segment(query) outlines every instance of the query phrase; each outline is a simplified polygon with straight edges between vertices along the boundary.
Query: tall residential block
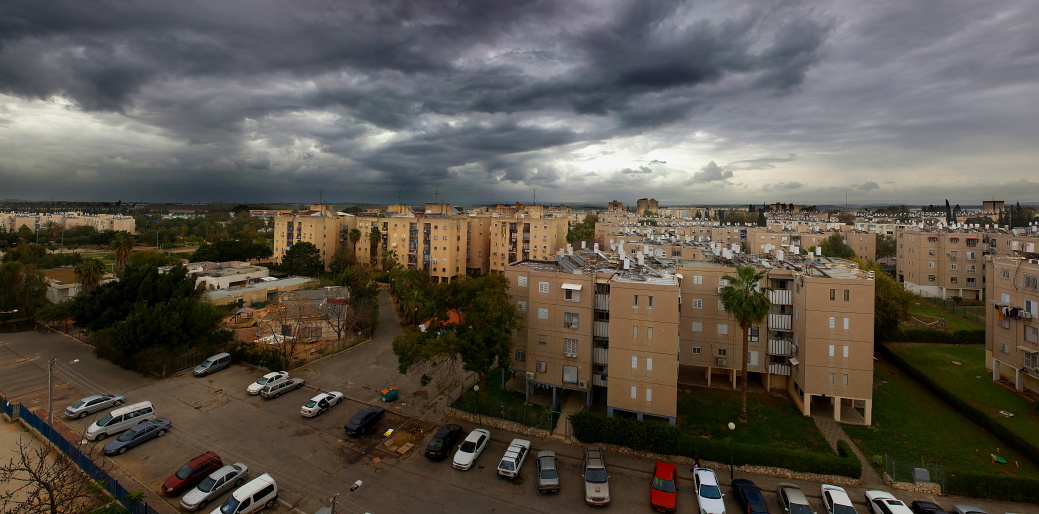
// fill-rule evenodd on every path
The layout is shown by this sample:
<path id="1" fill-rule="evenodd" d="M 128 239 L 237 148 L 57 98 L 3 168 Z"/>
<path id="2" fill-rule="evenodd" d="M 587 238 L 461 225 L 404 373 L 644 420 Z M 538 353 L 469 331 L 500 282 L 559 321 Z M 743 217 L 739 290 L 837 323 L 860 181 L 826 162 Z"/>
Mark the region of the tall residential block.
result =
<path id="1" fill-rule="evenodd" d="M 1020 256 L 1008 256 L 996 257 L 989 263 L 987 271 L 986 332 L 986 367 L 991 369 L 993 380 L 1004 380 L 1017 390 L 1039 393 L 1039 258 L 1039 254 L 1029 253 Z"/>

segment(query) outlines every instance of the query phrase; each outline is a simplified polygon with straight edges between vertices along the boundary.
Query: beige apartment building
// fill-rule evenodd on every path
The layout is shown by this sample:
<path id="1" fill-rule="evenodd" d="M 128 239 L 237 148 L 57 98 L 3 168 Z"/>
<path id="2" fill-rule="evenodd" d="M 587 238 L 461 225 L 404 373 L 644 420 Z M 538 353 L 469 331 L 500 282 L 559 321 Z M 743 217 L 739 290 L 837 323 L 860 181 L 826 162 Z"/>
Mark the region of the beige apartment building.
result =
<path id="1" fill-rule="evenodd" d="M 1008 381 L 1018 391 L 1026 390 L 1039 394 L 1039 258 L 1039 254 L 1031 252 L 1013 256 L 994 257 L 987 268 L 986 349 L 986 367 L 991 369 L 992 379 Z"/>
<path id="2" fill-rule="evenodd" d="M 588 402 L 605 397 L 608 414 L 627 412 L 640 419 L 649 415 L 675 422 L 679 365 L 704 376 L 708 384 L 719 377 L 736 387 L 742 349 L 742 331 L 721 304 L 720 290 L 725 284 L 722 276 L 735 273 L 734 263 L 750 264 L 769 271 L 767 281 L 773 306 L 766 322 L 752 329 L 748 367 L 751 379 L 761 382 L 767 389 L 785 389 L 806 417 L 821 408 L 842 422 L 871 424 L 872 414 L 873 324 L 874 281 L 871 273 L 859 270 L 855 264 L 841 259 L 821 259 L 749 257 L 724 249 L 715 254 L 716 245 L 693 244 L 699 260 L 659 260 L 653 252 L 644 255 L 645 245 L 633 253 L 626 250 L 615 257 L 581 250 L 556 256 L 554 261 L 519 261 L 505 270 L 513 300 L 525 318 L 524 328 L 517 333 L 513 371 L 525 373 L 528 396 L 535 387 L 551 387 L 554 401 L 557 389 L 584 391 Z"/>
<path id="3" fill-rule="evenodd" d="M 898 276 L 908 290 L 931 297 L 946 298 L 957 296 L 969 300 L 980 300 L 984 298 L 984 256 L 988 253 L 987 233 L 978 231 L 930 229 L 899 229 L 896 236 Z"/>
<path id="4" fill-rule="evenodd" d="M 399 263 L 409 269 L 426 271 L 437 282 L 449 282 L 467 273 L 469 242 L 469 219 L 462 216 L 447 203 L 426 203 L 422 213 L 414 213 L 406 206 L 392 206 L 383 214 L 358 216 L 358 227 L 363 236 L 354 249 L 358 262 L 370 262 L 374 257 L 376 264 L 386 252 L 393 251 Z M 382 238 L 373 249 L 370 236 L 373 228 L 378 228 Z"/>
<path id="5" fill-rule="evenodd" d="M 317 246 L 326 269 L 338 250 L 344 247 L 344 241 L 348 236 L 349 230 L 354 227 L 355 217 L 345 213 L 336 212 L 330 205 L 311 205 L 308 211 L 282 213 L 274 218 L 273 258 L 279 263 L 290 247 L 299 242 L 309 242 Z"/>
<path id="6" fill-rule="evenodd" d="M 566 238 L 570 222 L 565 218 L 526 218 L 500 217 L 490 219 L 489 242 L 489 268 L 491 272 L 502 273 L 509 264 L 524 260 L 551 260 L 558 250 L 567 246 Z"/>
<path id="7" fill-rule="evenodd" d="M 0 231 L 7 232 L 16 232 L 24 225 L 34 232 L 38 232 L 52 222 L 65 229 L 81 226 L 90 226 L 99 232 L 108 231 L 125 231 L 131 234 L 136 234 L 135 219 L 131 216 L 103 214 L 86 214 L 78 212 L 50 213 L 39 214 L 29 213 L 4 212 L 0 214 Z"/>
<path id="8" fill-rule="evenodd" d="M 799 232 L 795 231 L 776 231 L 762 227 L 748 228 L 746 237 L 747 253 L 751 254 L 772 253 L 781 250 L 787 254 L 798 253 L 802 250 L 807 250 L 812 247 L 820 248 L 823 242 L 835 234 L 840 234 L 845 244 L 854 250 L 857 258 L 864 261 L 876 261 L 876 234 L 860 230 Z"/>
<path id="9" fill-rule="evenodd" d="M 636 212 L 640 217 L 648 211 L 650 214 L 655 214 L 659 212 L 659 204 L 657 200 L 652 198 L 643 198 L 638 200 L 637 199 L 636 207 L 637 205 Z"/>

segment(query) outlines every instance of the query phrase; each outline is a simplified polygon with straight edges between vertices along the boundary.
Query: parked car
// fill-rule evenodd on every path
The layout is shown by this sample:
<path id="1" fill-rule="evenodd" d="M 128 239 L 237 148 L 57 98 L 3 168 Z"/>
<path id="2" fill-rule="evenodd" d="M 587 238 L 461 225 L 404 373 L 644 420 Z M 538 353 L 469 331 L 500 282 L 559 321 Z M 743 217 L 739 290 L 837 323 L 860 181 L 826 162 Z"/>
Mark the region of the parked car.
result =
<path id="1" fill-rule="evenodd" d="M 125 431 L 116 438 L 105 445 L 102 452 L 106 455 L 124 454 L 129 449 L 155 438 L 162 437 L 172 426 L 172 422 L 170 418 L 159 418 L 140 422 L 139 424 Z"/>
<path id="2" fill-rule="evenodd" d="M 344 428 L 347 434 L 355 437 L 360 435 L 374 427 L 383 416 L 385 410 L 381 407 L 375 406 L 371 406 L 357 412 L 345 425 Z"/>
<path id="3" fill-rule="evenodd" d="M 555 451 L 543 450 L 538 452 L 536 461 L 538 478 L 538 490 L 542 493 L 558 493 L 560 489 L 559 477 L 556 462 Z"/>
<path id="4" fill-rule="evenodd" d="M 190 460 L 175 473 L 165 480 L 162 487 L 162 492 L 169 496 L 176 496 L 185 490 L 193 487 L 199 483 L 212 472 L 224 466 L 222 460 L 216 453 L 210 452 L 206 452 Z"/>
<path id="5" fill-rule="evenodd" d="M 841 487 L 829 484 L 822 484 L 820 488 L 824 506 L 829 514 L 858 514 L 845 490 Z"/>
<path id="6" fill-rule="evenodd" d="M 871 490 L 864 493 L 867 508 L 874 514 L 912 514 L 910 508 L 903 502 L 897 499 L 890 493 L 878 490 Z"/>
<path id="7" fill-rule="evenodd" d="M 180 505 L 189 512 L 199 510 L 232 488 L 240 486 L 247 475 L 248 467 L 242 463 L 236 463 L 232 465 L 226 465 L 211 473 L 196 486 L 185 494 L 181 500 Z"/>
<path id="8" fill-rule="evenodd" d="M 530 450 L 531 444 L 529 440 L 514 438 L 506 450 L 497 468 L 497 476 L 513 479 L 519 476 L 523 463 Z"/>
<path id="9" fill-rule="evenodd" d="M 144 401 L 133 404 L 119 407 L 93 422 L 85 431 L 86 440 L 102 440 L 109 435 L 121 432 L 136 425 L 142 421 L 154 419 L 156 415 L 151 401 Z"/>
<path id="10" fill-rule="evenodd" d="M 256 395 L 260 394 L 261 389 L 266 386 L 288 378 L 288 373 L 285 371 L 280 371 L 278 372 L 271 372 L 264 375 L 255 382 L 250 384 L 247 388 L 247 392 L 251 395 Z"/>
<path id="11" fill-rule="evenodd" d="M 742 514 L 770 514 L 770 510 L 760 489 L 752 481 L 745 479 L 738 479 L 732 481 L 731 485 L 733 494 L 740 506 Z"/>
<path id="12" fill-rule="evenodd" d="M 295 377 L 291 378 L 288 378 L 271 383 L 261 388 L 260 395 L 268 399 L 276 398 L 285 393 L 299 388 L 303 386 L 305 382 L 304 378 Z"/>
<path id="13" fill-rule="evenodd" d="M 988 514 L 983 509 L 976 507 L 968 505 L 956 505 L 952 508 L 954 509 L 954 514 Z"/>
<path id="14" fill-rule="evenodd" d="M 662 512 L 675 512 L 677 509 L 677 467 L 673 464 L 658 461 L 655 463 L 653 479 L 651 483 L 650 500 L 651 507 L 655 510 Z"/>
<path id="15" fill-rule="evenodd" d="M 457 450 L 453 459 L 453 467 L 460 470 L 467 470 L 471 468 L 477 459 L 489 443 L 491 437 L 488 430 L 477 428 L 470 432 Z"/>
<path id="16" fill-rule="evenodd" d="M 83 418 L 92 413 L 120 405 L 125 401 L 125 397 L 120 394 L 100 394 L 86 397 L 73 404 L 65 408 L 65 415 L 70 418 Z"/>
<path id="17" fill-rule="evenodd" d="M 596 506 L 604 506 L 610 503 L 609 475 L 606 468 L 604 456 L 600 447 L 596 446 L 589 446 L 585 448 L 584 457 L 584 472 L 583 476 L 585 483 L 585 497 L 586 503 Z"/>
<path id="18" fill-rule="evenodd" d="M 712 469 L 700 467 L 694 467 L 694 484 L 696 496 L 701 514 L 725 514 L 725 509 L 723 497 L 715 472 Z"/>
<path id="19" fill-rule="evenodd" d="M 278 488 L 274 478 L 265 472 L 234 491 L 221 506 L 214 510 L 210 514 L 248 514 L 273 507 L 278 497 Z"/>
<path id="20" fill-rule="evenodd" d="M 432 460 L 442 460 L 450 453 L 463 432 L 462 428 L 456 424 L 448 424 L 437 431 L 427 445 L 424 453 L 426 457 Z"/>
<path id="21" fill-rule="evenodd" d="M 911 508 L 914 514 L 950 514 L 938 505 L 932 502 L 918 500 L 911 503 Z"/>
<path id="22" fill-rule="evenodd" d="M 230 365 L 231 357 L 229 353 L 224 352 L 211 356 L 204 361 L 193 370 L 193 375 L 199 377 L 208 375 L 221 369 L 227 368 Z"/>
<path id="23" fill-rule="evenodd" d="M 777 497 L 780 508 L 787 514 L 815 514 L 802 490 L 795 484 L 784 482 L 777 483 Z"/>
<path id="24" fill-rule="evenodd" d="M 323 413 L 328 410 L 333 406 L 339 404 L 343 399 L 343 393 L 336 391 L 317 394 L 301 407 L 301 414 L 305 417 L 314 417 Z"/>

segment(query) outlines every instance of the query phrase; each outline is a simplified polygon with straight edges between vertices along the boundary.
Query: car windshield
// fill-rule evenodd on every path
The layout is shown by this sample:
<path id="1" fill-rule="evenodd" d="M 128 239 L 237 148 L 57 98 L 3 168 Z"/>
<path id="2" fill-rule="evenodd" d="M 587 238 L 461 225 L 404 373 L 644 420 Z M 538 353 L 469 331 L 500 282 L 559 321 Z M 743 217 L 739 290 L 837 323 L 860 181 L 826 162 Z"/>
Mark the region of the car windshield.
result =
<path id="1" fill-rule="evenodd" d="M 220 508 L 220 512 L 223 514 L 233 514 L 241 503 L 232 496 L 226 500 L 224 504 Z"/>
<path id="2" fill-rule="evenodd" d="M 102 418 L 96 422 L 96 425 L 100 427 L 106 426 L 113 418 L 111 413 L 110 413 L 108 414 L 107 414 Z"/>
<path id="3" fill-rule="evenodd" d="M 464 441 L 460 447 L 459 446 L 459 451 L 467 453 L 471 453 L 475 452 L 476 447 L 476 443 L 472 441 Z"/>
<path id="4" fill-rule="evenodd" d="M 438 438 L 433 438 L 430 442 L 428 446 L 431 449 L 439 449 L 443 447 L 444 446 L 444 442 L 443 440 Z"/>
<path id="5" fill-rule="evenodd" d="M 264 377 L 262 377 L 256 381 L 256 384 L 260 385 L 264 385 L 268 382 L 268 378 Z"/>
<path id="6" fill-rule="evenodd" d="M 201 368 L 207 368 L 213 363 L 210 361 L 205 361 L 198 366 Z"/>
<path id="7" fill-rule="evenodd" d="M 833 514 L 857 514 L 857 511 L 853 507 L 839 504 L 834 504 Z"/>
<path id="8" fill-rule="evenodd" d="M 187 464 L 178 470 L 175 476 L 180 479 L 184 479 L 188 477 L 191 472 L 192 468 Z"/>
<path id="9" fill-rule="evenodd" d="M 661 478 L 655 477 L 653 481 L 653 489 L 667 493 L 674 493 L 675 489 L 674 482 L 670 480 L 666 480 Z"/>
<path id="10" fill-rule="evenodd" d="M 70 406 L 71 409 L 77 409 L 83 406 L 85 402 L 81 400 L 75 403 Z"/>
<path id="11" fill-rule="evenodd" d="M 204 492 L 211 492 L 216 482 L 210 477 L 206 477 L 197 487 L 199 491 Z"/>
<path id="12" fill-rule="evenodd" d="M 119 441 L 124 442 L 132 440 L 139 433 L 135 430 L 131 429 L 132 430 L 127 430 L 120 435 L 117 439 Z"/>
<path id="13" fill-rule="evenodd" d="M 769 514 L 770 510 L 769 512 L 767 505 L 763 503 L 750 503 L 748 507 L 749 512 L 753 514 Z"/>
<path id="14" fill-rule="evenodd" d="M 790 503 L 789 506 L 789 514 L 814 514 L 810 506 L 803 504 Z"/>
<path id="15" fill-rule="evenodd" d="M 720 499 L 722 496 L 719 487 L 714 485 L 701 485 L 700 488 L 699 495 L 704 498 L 709 499 Z"/>
<path id="16" fill-rule="evenodd" d="M 364 419 L 363 415 L 357 415 L 353 417 L 350 419 L 349 424 L 356 426 L 361 424 L 362 423 Z"/>
<path id="17" fill-rule="evenodd" d="M 515 470 L 515 466 L 513 462 L 504 460 L 500 463 L 499 468 L 506 471 L 511 471 Z"/>
<path id="18" fill-rule="evenodd" d="M 307 402 L 304 407 L 309 408 L 310 408 L 314 407 L 317 403 L 316 401 L 312 400 L 311 400 Z"/>
<path id="19" fill-rule="evenodd" d="M 591 469 L 586 470 L 586 481 L 590 483 L 597 483 L 599 484 L 607 482 L 607 477 L 606 470 L 601 468 Z"/>
<path id="20" fill-rule="evenodd" d="M 542 469 L 540 476 L 540 478 L 546 480 L 557 479 L 558 475 L 556 470 L 552 468 L 548 469 Z"/>

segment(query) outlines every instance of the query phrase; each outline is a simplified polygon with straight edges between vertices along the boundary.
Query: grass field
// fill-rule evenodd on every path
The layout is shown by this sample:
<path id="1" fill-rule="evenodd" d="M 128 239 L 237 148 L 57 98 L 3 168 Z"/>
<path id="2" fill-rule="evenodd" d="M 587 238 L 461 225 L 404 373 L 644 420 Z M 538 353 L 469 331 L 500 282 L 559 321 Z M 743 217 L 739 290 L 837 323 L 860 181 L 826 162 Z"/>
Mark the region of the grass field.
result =
<path id="1" fill-rule="evenodd" d="M 919 314 L 927 316 L 942 318 L 946 320 L 946 326 L 949 331 L 964 330 L 983 330 L 985 327 L 967 320 L 938 308 L 924 300 L 920 300 L 911 305 L 910 312 L 913 314 Z"/>
<path id="2" fill-rule="evenodd" d="M 874 455 L 887 455 L 902 462 L 918 464 L 932 461 L 941 462 L 947 473 L 959 470 L 968 470 L 1039 478 L 1039 469 L 960 413 L 954 410 L 888 361 L 882 360 L 875 363 L 874 374 L 874 400 L 872 426 L 841 425 L 847 434 L 870 461 Z M 993 464 L 989 455 L 995 453 L 1007 459 L 1009 464 Z M 970 384 L 978 384 L 972 375 Z M 1021 465 L 1020 469 L 1015 466 L 1015 460 Z"/>
<path id="3" fill-rule="evenodd" d="M 1029 441 L 1039 441 L 1039 415 L 1036 411 L 1033 403 L 991 380 L 991 373 L 984 368 L 985 347 L 980 346 L 904 343 L 889 346 L 894 352 L 925 373 L 945 388 L 976 407 L 989 414 L 1003 425 Z M 1000 415 L 999 410 L 1014 413 L 1013 417 L 1008 418 Z"/>
<path id="4" fill-rule="evenodd" d="M 789 399 L 775 397 L 769 394 L 759 393 L 748 393 L 748 423 L 736 422 L 739 410 L 740 395 L 738 391 L 701 387 L 684 387 L 679 390 L 677 411 L 679 428 L 688 433 L 725 441 L 731 434 L 726 424 L 736 421 L 735 442 L 762 445 L 772 445 L 783 448 L 833 454 L 833 451 L 812 420 L 802 415 Z"/>

